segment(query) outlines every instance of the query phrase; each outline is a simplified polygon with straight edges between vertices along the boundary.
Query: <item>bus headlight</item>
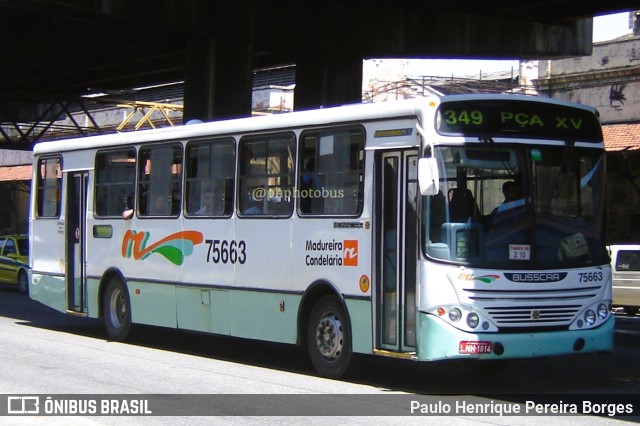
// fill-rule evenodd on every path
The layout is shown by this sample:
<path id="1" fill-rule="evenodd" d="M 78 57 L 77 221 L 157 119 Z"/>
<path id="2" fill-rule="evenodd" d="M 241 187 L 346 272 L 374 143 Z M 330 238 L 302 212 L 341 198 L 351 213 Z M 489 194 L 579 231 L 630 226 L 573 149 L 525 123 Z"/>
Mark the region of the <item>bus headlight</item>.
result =
<path id="1" fill-rule="evenodd" d="M 598 305 L 598 309 L 597 311 L 598 317 L 602 320 L 606 319 L 609 313 L 609 309 L 607 305 L 603 303 L 602 303 Z"/>
<path id="2" fill-rule="evenodd" d="M 590 326 L 594 324 L 596 320 L 596 315 L 594 311 L 590 309 L 586 311 L 584 315 L 584 320 L 587 325 Z"/>
<path id="3" fill-rule="evenodd" d="M 467 315 L 466 321 L 468 326 L 473 329 L 477 327 L 479 323 L 479 318 L 477 314 L 472 312 Z"/>
<path id="4" fill-rule="evenodd" d="M 576 317 L 568 329 L 575 330 L 587 328 L 592 328 L 600 326 L 612 318 L 610 301 L 607 300 L 603 301 L 599 301 L 585 307 L 583 311 L 578 315 Z"/>
<path id="5" fill-rule="evenodd" d="M 462 315 L 460 310 L 458 308 L 454 308 L 449 311 L 449 318 L 452 322 L 456 322 L 459 321 Z"/>
<path id="6" fill-rule="evenodd" d="M 482 312 L 476 311 L 470 307 L 462 305 L 440 306 L 429 312 L 440 318 L 450 325 L 462 331 L 478 333 L 485 332 L 498 332 L 498 327 L 493 324 L 489 318 L 484 316 Z"/>

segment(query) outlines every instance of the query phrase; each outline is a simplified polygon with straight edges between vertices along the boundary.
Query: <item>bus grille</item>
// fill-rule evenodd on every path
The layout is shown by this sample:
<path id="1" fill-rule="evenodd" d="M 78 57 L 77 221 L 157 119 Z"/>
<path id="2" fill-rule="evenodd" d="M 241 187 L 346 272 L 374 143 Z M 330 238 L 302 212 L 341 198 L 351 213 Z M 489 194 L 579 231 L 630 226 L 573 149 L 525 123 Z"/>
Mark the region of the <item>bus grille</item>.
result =
<path id="1" fill-rule="evenodd" d="M 544 326 L 564 324 L 569 324 L 579 312 L 582 306 L 580 305 L 553 305 L 551 306 L 529 306 L 507 307 L 486 307 L 485 310 L 498 327 L 519 327 L 524 325 L 531 326 Z"/>
<path id="2" fill-rule="evenodd" d="M 568 327 L 584 306 L 596 300 L 600 291 L 600 287 L 596 286 L 568 289 L 513 290 L 492 290 L 464 289 L 470 299 L 480 304 L 482 308 L 498 327 L 511 329 L 520 328 L 524 329 L 531 328 L 537 329 L 555 327 Z"/>

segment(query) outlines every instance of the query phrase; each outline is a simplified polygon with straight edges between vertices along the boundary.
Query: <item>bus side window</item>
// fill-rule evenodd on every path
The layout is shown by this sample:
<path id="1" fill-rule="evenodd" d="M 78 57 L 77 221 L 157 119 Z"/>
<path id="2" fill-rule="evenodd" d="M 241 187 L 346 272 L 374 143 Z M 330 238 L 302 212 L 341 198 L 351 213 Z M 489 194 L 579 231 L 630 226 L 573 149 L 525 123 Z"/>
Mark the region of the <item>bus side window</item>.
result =
<path id="1" fill-rule="evenodd" d="M 320 131 L 312 130 L 305 131 L 301 137 L 301 155 L 299 166 L 298 181 L 298 212 L 301 216 L 310 215 L 357 215 L 361 211 L 363 200 L 363 188 L 364 132 L 362 128 L 353 126 L 348 128 L 324 129 Z"/>
<path id="2" fill-rule="evenodd" d="M 233 199 L 235 168 L 235 141 L 231 138 L 223 138 L 201 141 L 194 141 L 187 144 L 186 167 L 186 214 L 190 216 L 227 217 L 231 215 L 233 210 Z"/>
<path id="3" fill-rule="evenodd" d="M 289 216 L 292 211 L 294 195 L 293 190 L 294 172 L 295 138 L 290 132 L 281 134 L 263 135 L 244 137 L 240 142 L 241 157 L 239 161 L 239 216 L 267 215 L 272 216 Z"/>
<path id="4" fill-rule="evenodd" d="M 135 189 L 135 150 L 131 148 L 108 151 L 101 151 L 96 154 L 95 165 L 95 205 L 94 212 L 97 217 L 121 217 L 128 219 L 132 217 L 134 205 L 133 196 Z"/>
<path id="5" fill-rule="evenodd" d="M 37 213 L 38 217 L 56 217 L 60 216 L 62 171 L 61 158 L 47 158 L 38 160 L 37 191 Z"/>
<path id="6" fill-rule="evenodd" d="M 178 144 L 164 144 L 141 149 L 139 153 L 138 166 L 139 180 L 138 196 L 139 214 L 143 216 L 177 216 L 180 210 L 181 196 L 182 161 L 182 146 Z"/>

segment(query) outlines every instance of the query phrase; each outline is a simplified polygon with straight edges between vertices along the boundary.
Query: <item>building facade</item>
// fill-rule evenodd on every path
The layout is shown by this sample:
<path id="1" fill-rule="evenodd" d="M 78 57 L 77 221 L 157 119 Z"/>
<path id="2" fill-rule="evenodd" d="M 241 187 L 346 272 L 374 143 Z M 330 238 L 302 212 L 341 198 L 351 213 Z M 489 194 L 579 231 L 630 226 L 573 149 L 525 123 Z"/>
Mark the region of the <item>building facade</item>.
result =
<path id="1" fill-rule="evenodd" d="M 552 60 L 538 61 L 538 79 L 532 81 L 539 95 L 582 103 L 597 108 L 601 118 L 605 143 L 607 151 L 607 171 L 608 239 L 610 243 L 640 243 L 640 36 L 637 23 L 638 12 L 631 12 L 630 17 L 630 31 L 628 35 L 604 42 L 594 43 L 592 56 Z"/>

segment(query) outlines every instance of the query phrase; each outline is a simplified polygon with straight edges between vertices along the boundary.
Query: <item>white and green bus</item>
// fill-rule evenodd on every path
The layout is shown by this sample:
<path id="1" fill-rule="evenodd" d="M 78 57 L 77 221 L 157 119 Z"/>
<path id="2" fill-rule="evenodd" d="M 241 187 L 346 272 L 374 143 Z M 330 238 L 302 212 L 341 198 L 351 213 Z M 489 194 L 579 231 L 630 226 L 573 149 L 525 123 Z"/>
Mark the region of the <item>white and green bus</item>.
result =
<path id="1" fill-rule="evenodd" d="M 612 350 L 614 323 L 611 310 L 611 269 L 604 241 L 604 149 L 600 124 L 594 109 L 558 101 L 513 95 L 438 96 L 391 103 L 356 105 L 43 143 L 35 147 L 30 222 L 32 276 L 29 290 L 32 298 L 63 313 L 103 319 L 109 339 L 124 341 L 136 323 L 306 346 L 315 369 L 323 376 L 342 377 L 356 353 L 426 361 L 449 359 L 493 360 L 550 356 Z"/>

